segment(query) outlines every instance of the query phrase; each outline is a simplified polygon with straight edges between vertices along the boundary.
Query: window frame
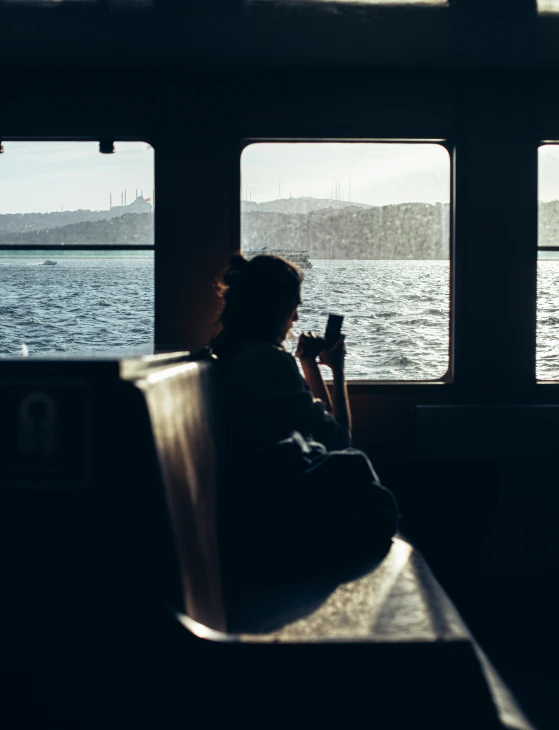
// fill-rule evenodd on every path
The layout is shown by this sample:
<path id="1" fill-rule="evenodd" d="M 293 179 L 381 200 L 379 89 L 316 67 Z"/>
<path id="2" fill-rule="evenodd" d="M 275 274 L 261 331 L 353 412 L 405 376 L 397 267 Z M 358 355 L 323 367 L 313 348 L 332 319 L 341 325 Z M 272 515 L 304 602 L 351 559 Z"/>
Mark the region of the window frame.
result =
<path id="1" fill-rule="evenodd" d="M 449 156 L 449 278 L 448 363 L 447 370 L 441 378 L 420 380 L 410 379 L 347 379 L 351 392 L 366 393 L 385 392 L 385 387 L 390 387 L 391 392 L 409 392 L 410 388 L 420 387 L 445 386 L 445 390 L 457 387 L 455 376 L 456 345 L 455 328 L 457 295 L 456 258 L 455 191 L 456 185 L 455 162 L 455 143 L 448 137 L 419 138 L 408 137 L 402 138 L 394 137 L 311 137 L 288 137 L 254 136 L 240 137 L 239 144 L 238 206 L 238 231 L 237 250 L 241 250 L 242 207 L 241 202 L 242 185 L 241 180 L 241 166 L 242 154 L 247 147 L 259 143 L 339 143 L 404 144 L 436 144 L 444 147 Z"/>

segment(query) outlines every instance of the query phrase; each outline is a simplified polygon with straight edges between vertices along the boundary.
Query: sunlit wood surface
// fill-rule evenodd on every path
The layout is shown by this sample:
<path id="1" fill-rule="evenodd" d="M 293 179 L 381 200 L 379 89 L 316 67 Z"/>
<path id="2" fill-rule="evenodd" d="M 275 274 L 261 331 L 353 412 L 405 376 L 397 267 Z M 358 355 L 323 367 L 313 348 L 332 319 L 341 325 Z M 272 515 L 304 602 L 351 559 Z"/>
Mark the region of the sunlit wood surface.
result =
<path id="1" fill-rule="evenodd" d="M 372 675 L 382 667 L 383 676 L 392 677 L 388 660 L 402 661 L 400 678 L 403 697 L 409 689 L 406 684 L 411 673 L 417 686 L 425 684 L 425 691 L 440 699 L 433 673 L 442 672 L 449 679 L 457 706 L 467 698 L 470 705 L 464 712 L 479 713 L 480 726 L 492 728 L 488 706 L 483 709 L 483 690 L 491 697 L 498 726 L 518 730 L 535 730 L 462 620 L 457 610 L 436 580 L 422 556 L 406 540 L 395 538 L 389 552 L 375 569 L 321 593 L 319 588 L 300 586 L 299 601 L 278 601 L 284 608 L 272 616 L 264 610 L 277 601 L 277 596 L 244 596 L 247 615 L 261 619 L 254 624 L 258 633 L 223 634 L 204 627 L 185 616 L 177 616 L 184 627 L 200 638 L 212 642 L 250 646 L 281 645 L 295 649 L 315 645 L 370 647 L 367 664 Z M 279 628 L 265 631 L 275 623 Z M 426 676 L 420 676 L 422 667 Z"/>
<path id="2" fill-rule="evenodd" d="M 387 556 L 375 570 L 361 577 L 342 584 L 330 594 L 323 604 L 307 616 L 299 619 L 270 634 L 269 638 L 283 641 L 311 639 L 346 639 L 380 641 L 417 641 L 458 640 L 468 638 L 469 633 L 452 604 L 438 585 L 424 560 L 408 543 L 396 537 Z"/>

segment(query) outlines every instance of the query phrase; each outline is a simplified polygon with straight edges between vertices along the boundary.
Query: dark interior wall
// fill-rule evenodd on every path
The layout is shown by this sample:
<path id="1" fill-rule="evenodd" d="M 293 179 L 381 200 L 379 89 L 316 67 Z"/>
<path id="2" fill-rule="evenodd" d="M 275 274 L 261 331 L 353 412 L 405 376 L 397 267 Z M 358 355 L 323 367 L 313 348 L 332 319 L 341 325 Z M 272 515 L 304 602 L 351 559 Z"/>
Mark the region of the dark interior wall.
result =
<path id="1" fill-rule="evenodd" d="M 157 115 L 156 182 L 157 195 L 155 284 L 156 338 L 157 342 L 178 343 L 193 349 L 206 345 L 211 336 L 216 315 L 216 300 L 213 284 L 217 274 L 227 263 L 231 252 L 238 247 L 240 180 L 239 164 L 240 144 L 234 133 L 234 111 L 231 107 L 232 94 L 227 73 L 200 73 L 192 76 L 179 76 L 167 85 L 164 99 Z"/>

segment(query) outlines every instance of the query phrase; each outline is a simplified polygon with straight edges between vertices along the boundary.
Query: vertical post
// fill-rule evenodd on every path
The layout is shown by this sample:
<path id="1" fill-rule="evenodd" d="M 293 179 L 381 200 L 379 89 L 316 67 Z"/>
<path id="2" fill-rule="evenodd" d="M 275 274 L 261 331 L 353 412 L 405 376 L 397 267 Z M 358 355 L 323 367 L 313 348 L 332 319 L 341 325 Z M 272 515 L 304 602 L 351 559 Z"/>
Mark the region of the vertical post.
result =
<path id="1" fill-rule="evenodd" d="M 196 350 L 208 344 L 214 329 L 218 304 L 214 287 L 215 278 L 225 266 L 231 254 L 240 245 L 239 232 L 240 186 L 239 141 L 230 135 L 235 127 L 229 116 L 234 108 L 233 93 L 222 73 L 218 80 L 208 71 L 188 93 L 180 93 L 170 84 L 168 89 L 160 89 L 158 101 L 164 118 L 172 121 L 156 144 L 155 170 L 158 199 L 155 221 L 156 241 L 155 254 L 155 340 L 158 345 L 166 343 Z M 193 115 L 188 100 L 194 92 L 205 110 L 203 115 Z"/>
<path id="2" fill-rule="evenodd" d="M 530 392 L 535 381 L 537 240 L 537 145 L 531 113 L 533 106 L 531 81 L 521 74 L 481 74 L 470 76 L 462 82 L 458 96 L 456 154 L 456 194 L 459 204 L 456 209 L 456 251 L 455 264 L 458 275 L 455 308 L 456 380 L 464 383 L 468 399 L 477 402 L 522 399 Z"/>

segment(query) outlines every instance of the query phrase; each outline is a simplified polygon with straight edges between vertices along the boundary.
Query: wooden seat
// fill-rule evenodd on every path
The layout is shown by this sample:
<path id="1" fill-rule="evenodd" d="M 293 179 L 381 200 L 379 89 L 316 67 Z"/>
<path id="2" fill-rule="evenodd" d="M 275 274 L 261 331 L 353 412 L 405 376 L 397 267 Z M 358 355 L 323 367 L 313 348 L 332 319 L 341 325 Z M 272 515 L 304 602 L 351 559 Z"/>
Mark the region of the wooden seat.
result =
<path id="1" fill-rule="evenodd" d="M 216 510 L 219 475 L 224 466 L 225 451 L 219 422 L 216 387 L 213 375 L 213 363 L 210 357 L 192 357 L 191 361 L 145 372 L 134 380 L 135 384 L 144 394 L 151 420 L 155 445 L 158 456 L 175 536 L 182 577 L 184 608 L 192 618 L 214 629 L 226 630 L 226 623 L 221 586 L 218 550 Z"/>
<path id="2" fill-rule="evenodd" d="M 199 673 L 212 672 L 211 688 L 218 688 L 224 722 L 230 709 L 228 703 L 243 697 L 246 717 L 257 720 L 260 713 L 274 711 L 274 719 L 288 722 L 295 712 L 301 721 L 355 723 L 367 711 L 375 727 L 408 727 L 421 723 L 430 728 L 505 727 L 527 730 L 530 725 L 421 556 L 410 543 L 396 537 L 385 559 L 342 582 L 279 586 L 277 596 L 266 592 L 243 596 L 251 631 L 231 633 L 232 619 L 224 605 L 220 573 L 217 528 L 217 502 L 219 485 L 227 460 L 212 358 L 205 356 L 143 374 L 133 381 L 146 398 L 172 522 L 181 570 L 185 611 L 176 610 L 176 619 L 187 632 L 190 655 L 194 652 Z M 195 687 L 204 697 L 207 689 L 203 682 Z"/>

